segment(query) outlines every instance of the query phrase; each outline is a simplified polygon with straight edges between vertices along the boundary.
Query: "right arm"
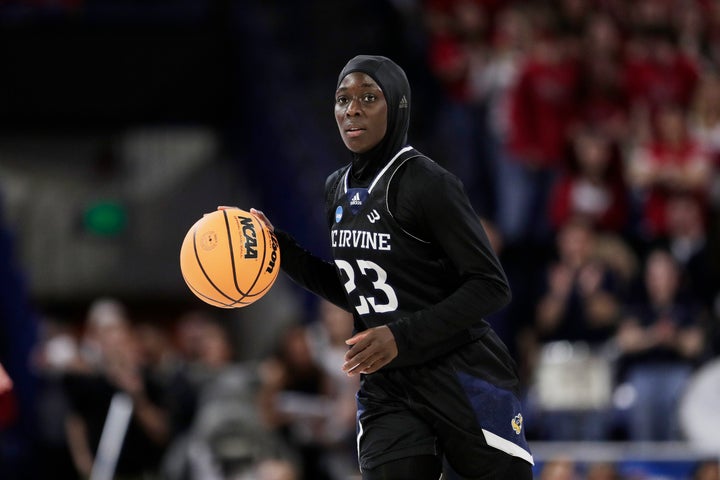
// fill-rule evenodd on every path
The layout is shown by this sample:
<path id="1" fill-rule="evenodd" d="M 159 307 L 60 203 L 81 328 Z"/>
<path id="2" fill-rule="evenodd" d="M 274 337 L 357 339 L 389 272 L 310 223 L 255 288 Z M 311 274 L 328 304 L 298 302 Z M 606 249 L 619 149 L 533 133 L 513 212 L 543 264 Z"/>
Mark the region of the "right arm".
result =
<path id="1" fill-rule="evenodd" d="M 274 232 L 279 244 L 281 255 L 281 268 L 292 280 L 307 290 L 347 311 L 352 311 L 350 306 L 348 305 L 344 287 L 333 263 L 328 262 L 313 254 L 298 244 L 294 238 L 286 232 L 274 228 L 263 212 L 251 208 L 251 213 L 257 216 L 270 230 Z"/>

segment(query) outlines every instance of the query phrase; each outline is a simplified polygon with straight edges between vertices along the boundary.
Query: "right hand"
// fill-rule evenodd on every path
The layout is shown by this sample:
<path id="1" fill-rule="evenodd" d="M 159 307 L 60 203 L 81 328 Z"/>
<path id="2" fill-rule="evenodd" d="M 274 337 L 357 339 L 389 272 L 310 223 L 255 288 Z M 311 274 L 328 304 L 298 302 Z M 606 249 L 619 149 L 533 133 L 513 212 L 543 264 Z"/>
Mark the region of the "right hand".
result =
<path id="1" fill-rule="evenodd" d="M 270 232 L 274 232 L 274 227 L 270 221 L 268 219 L 263 212 L 254 208 L 250 208 L 250 213 L 257 217 L 265 226 Z"/>
<path id="2" fill-rule="evenodd" d="M 254 208 L 250 208 L 250 213 L 252 214 L 262 222 L 269 231 L 274 232 L 274 227 L 262 211 L 258 210 Z M 233 206 L 218 206 L 216 210 L 222 210 L 234 208 L 240 208 Z"/>

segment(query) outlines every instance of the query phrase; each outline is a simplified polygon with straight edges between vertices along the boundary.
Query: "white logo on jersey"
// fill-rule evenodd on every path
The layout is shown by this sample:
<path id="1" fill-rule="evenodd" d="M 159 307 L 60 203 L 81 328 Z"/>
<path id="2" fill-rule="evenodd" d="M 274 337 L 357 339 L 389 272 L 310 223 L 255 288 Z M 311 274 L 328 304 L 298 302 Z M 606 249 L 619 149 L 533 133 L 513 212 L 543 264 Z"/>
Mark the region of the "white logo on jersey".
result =
<path id="1" fill-rule="evenodd" d="M 350 201 L 350 205 L 353 206 L 357 206 L 362 205 L 362 201 L 361 201 L 359 192 L 355 194 Z"/>
<path id="2" fill-rule="evenodd" d="M 380 219 L 380 216 L 376 209 L 373 209 L 372 212 L 367 215 L 368 220 L 372 223 Z"/>
<path id="3" fill-rule="evenodd" d="M 331 231 L 331 246 L 334 248 L 356 248 L 372 250 L 391 251 L 391 237 L 389 233 L 382 233 L 359 230 L 337 229 Z"/>

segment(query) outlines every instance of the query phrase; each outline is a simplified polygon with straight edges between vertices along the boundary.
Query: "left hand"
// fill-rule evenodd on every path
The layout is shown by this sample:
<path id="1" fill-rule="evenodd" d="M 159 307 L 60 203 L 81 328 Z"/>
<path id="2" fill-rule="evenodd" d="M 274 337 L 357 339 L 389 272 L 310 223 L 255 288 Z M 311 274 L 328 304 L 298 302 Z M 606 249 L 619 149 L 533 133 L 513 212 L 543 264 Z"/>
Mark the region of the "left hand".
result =
<path id="1" fill-rule="evenodd" d="M 386 326 L 381 326 L 366 330 L 355 335 L 344 342 L 351 347 L 345 356 L 345 362 L 342 368 L 350 377 L 361 373 L 366 374 L 374 373 L 394 359 L 398 354 L 398 349 L 392 331 Z"/>

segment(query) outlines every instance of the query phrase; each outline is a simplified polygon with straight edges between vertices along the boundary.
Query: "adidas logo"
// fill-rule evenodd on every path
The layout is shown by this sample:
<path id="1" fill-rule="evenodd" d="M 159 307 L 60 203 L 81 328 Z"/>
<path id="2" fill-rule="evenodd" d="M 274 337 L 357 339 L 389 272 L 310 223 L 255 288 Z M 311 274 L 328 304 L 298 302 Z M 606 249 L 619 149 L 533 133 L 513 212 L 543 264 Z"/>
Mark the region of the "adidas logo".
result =
<path id="1" fill-rule="evenodd" d="M 409 108 L 408 107 L 408 103 L 407 99 L 405 95 L 403 95 L 399 103 L 399 109 Z"/>
<path id="2" fill-rule="evenodd" d="M 362 205 L 362 201 L 361 201 L 359 193 L 355 193 L 355 194 L 350 201 L 350 205 L 353 206 L 357 206 Z"/>

